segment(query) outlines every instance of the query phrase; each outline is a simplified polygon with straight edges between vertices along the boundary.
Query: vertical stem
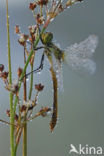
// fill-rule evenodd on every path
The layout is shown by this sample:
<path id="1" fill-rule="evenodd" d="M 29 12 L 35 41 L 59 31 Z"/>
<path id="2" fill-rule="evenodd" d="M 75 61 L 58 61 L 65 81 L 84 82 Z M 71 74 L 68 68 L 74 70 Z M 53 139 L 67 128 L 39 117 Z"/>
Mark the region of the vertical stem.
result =
<path id="1" fill-rule="evenodd" d="M 11 156 L 14 156 L 14 124 L 13 126 L 14 122 L 14 118 L 13 107 L 13 95 L 10 91 L 9 97 L 10 103 L 10 124 L 11 122 L 10 129 L 10 143 L 11 149 L 10 147 L 11 152 Z M 10 45 L 10 39 L 9 24 L 9 20 L 8 5 L 8 0 L 6 0 L 6 4 L 7 18 L 7 34 L 8 48 L 8 63 L 9 77 L 9 84 L 12 84 L 12 79 L 11 64 L 11 60 Z"/>
<path id="2" fill-rule="evenodd" d="M 23 156 L 27 156 L 27 123 L 25 123 L 23 129 Z M 24 86 L 23 84 L 24 92 L 24 101 L 28 100 L 27 99 L 27 95 L 26 82 L 26 77 L 24 77 Z M 25 49 L 24 47 L 24 49 L 24 66 L 26 62 Z M 26 115 L 25 113 L 25 117 L 24 122 L 26 119 Z M 26 75 L 26 70 L 25 73 Z"/>
<path id="3" fill-rule="evenodd" d="M 31 61 L 31 73 L 32 71 L 31 76 L 30 83 L 29 96 L 28 95 L 29 101 L 31 99 L 33 87 L 33 71 L 32 73 L 33 69 L 34 63 L 35 51 Z M 32 44 L 31 49 L 33 49 L 33 45 Z"/>
<path id="4" fill-rule="evenodd" d="M 27 156 L 27 123 L 24 123 L 23 132 L 23 156 Z"/>
<path id="5" fill-rule="evenodd" d="M 27 95 L 26 86 L 26 77 L 24 77 L 24 87 L 23 85 L 24 93 L 24 101 L 28 100 L 27 99 Z M 24 47 L 24 49 L 24 66 L 26 62 L 25 49 Z M 25 73 L 26 75 L 26 70 Z"/>
<path id="6" fill-rule="evenodd" d="M 30 86 L 29 93 L 29 97 L 28 97 L 30 101 L 32 95 L 33 83 L 33 71 L 32 73 L 33 69 L 33 63 L 31 66 L 31 73 L 32 71 L 31 75 Z"/>

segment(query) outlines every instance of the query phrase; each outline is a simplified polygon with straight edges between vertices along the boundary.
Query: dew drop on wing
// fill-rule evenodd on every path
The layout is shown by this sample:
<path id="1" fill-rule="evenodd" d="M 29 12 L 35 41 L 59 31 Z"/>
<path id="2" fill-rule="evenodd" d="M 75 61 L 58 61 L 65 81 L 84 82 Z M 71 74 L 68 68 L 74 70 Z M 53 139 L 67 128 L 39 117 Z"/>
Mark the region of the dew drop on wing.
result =
<path id="1" fill-rule="evenodd" d="M 96 48 L 98 44 L 98 37 L 95 35 L 90 35 L 88 38 L 78 44 L 76 43 L 66 48 L 65 53 L 66 57 L 65 58 L 66 63 L 68 64 L 71 69 L 79 73 L 83 73 L 87 75 L 88 74 L 94 74 L 94 73 L 96 69 L 96 64 L 92 59 L 93 53 L 94 53 Z"/>
<path id="2" fill-rule="evenodd" d="M 55 72 L 56 72 L 56 76 L 58 81 L 58 88 L 62 93 L 64 91 L 63 86 L 63 76 L 62 67 L 62 63 L 61 63 L 57 60 L 56 59 L 54 55 L 52 54 L 53 67 Z"/>
<path id="3" fill-rule="evenodd" d="M 40 75 L 41 73 L 41 72 L 40 70 L 39 72 L 36 73 Z"/>

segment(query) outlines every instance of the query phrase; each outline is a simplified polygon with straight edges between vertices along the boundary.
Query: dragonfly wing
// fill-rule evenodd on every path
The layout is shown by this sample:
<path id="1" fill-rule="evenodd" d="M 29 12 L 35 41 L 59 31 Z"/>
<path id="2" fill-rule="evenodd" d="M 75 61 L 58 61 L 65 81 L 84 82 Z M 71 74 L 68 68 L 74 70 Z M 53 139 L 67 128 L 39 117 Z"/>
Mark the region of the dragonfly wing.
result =
<path id="1" fill-rule="evenodd" d="M 91 58 L 93 55 L 98 44 L 98 40 L 97 36 L 93 35 L 90 35 L 88 38 L 78 44 L 76 43 L 72 45 L 65 50 L 66 52 L 66 61 L 71 68 L 72 70 L 79 71 L 86 73 L 86 72 L 90 74 L 93 74 L 94 73 L 96 69 L 96 65 L 94 61 Z"/>
<path id="2" fill-rule="evenodd" d="M 68 51 L 71 55 L 71 53 L 79 57 L 85 58 L 88 57 L 86 58 L 91 58 L 93 56 L 93 52 L 94 53 L 96 48 L 98 44 L 98 37 L 95 35 L 90 35 L 88 38 L 78 44 L 76 43 L 67 48 L 66 51 Z"/>
<path id="3" fill-rule="evenodd" d="M 54 54 L 52 52 L 52 56 L 53 68 L 56 73 L 56 75 L 58 82 L 58 87 L 62 92 L 63 90 L 63 79 L 62 66 L 62 62 L 61 62 L 55 58 Z"/>

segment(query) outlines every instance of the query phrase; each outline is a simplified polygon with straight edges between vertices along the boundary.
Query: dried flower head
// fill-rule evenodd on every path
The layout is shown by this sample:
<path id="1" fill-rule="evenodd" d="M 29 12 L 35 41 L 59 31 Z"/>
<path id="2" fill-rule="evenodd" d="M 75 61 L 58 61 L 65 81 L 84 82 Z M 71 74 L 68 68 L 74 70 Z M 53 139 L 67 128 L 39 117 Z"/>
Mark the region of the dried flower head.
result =
<path id="1" fill-rule="evenodd" d="M 26 111 L 27 108 L 26 105 L 22 105 L 21 109 L 19 110 L 22 112 Z"/>
<path id="2" fill-rule="evenodd" d="M 64 9 L 62 4 L 60 4 L 58 8 L 58 11 L 59 13 L 63 11 Z"/>
<path id="3" fill-rule="evenodd" d="M 77 2 L 82 2 L 84 0 L 68 0 L 66 3 L 66 7 L 70 6 Z"/>
<path id="4" fill-rule="evenodd" d="M 17 84 L 9 84 L 4 87 L 9 91 L 10 91 L 14 94 L 18 95 L 18 92 L 19 88 Z"/>
<path id="5" fill-rule="evenodd" d="M 46 117 L 48 112 L 52 111 L 51 110 L 51 108 L 47 107 L 43 107 L 39 112 L 39 113 L 42 117 Z"/>
<path id="6" fill-rule="evenodd" d="M 15 113 L 15 117 L 14 117 L 17 122 L 18 120 L 18 115 L 16 114 Z"/>
<path id="7" fill-rule="evenodd" d="M 24 38 L 22 37 L 18 39 L 18 41 L 20 44 L 20 45 L 24 46 L 25 44 L 26 43 Z"/>
<path id="8" fill-rule="evenodd" d="M 23 69 L 19 67 L 17 71 L 18 78 L 19 77 L 20 77 L 22 73 Z"/>
<path id="9" fill-rule="evenodd" d="M 6 113 L 9 118 L 10 116 L 10 110 L 7 110 Z"/>
<path id="10" fill-rule="evenodd" d="M 29 9 L 33 11 L 36 7 L 37 5 L 35 2 L 34 3 L 30 3 L 29 5 Z"/>
<path id="11" fill-rule="evenodd" d="M 38 26 L 35 25 L 30 26 L 28 27 L 30 32 L 30 34 L 34 34 L 36 31 L 36 27 Z"/>
<path id="12" fill-rule="evenodd" d="M 44 6 L 42 5 L 47 5 L 48 1 L 49 0 L 38 0 L 37 3 L 39 5 Z"/>
<path id="13" fill-rule="evenodd" d="M 3 72 L 1 73 L 0 74 L 0 78 L 4 79 L 5 81 L 8 77 L 8 72 Z"/>
<path id="14" fill-rule="evenodd" d="M 2 64 L 0 64 L 0 71 L 1 73 L 4 69 L 4 65 Z"/>
<path id="15" fill-rule="evenodd" d="M 21 44 L 19 45 L 25 46 L 26 42 L 29 37 L 29 35 L 24 34 L 20 34 L 20 39 L 19 37 L 18 42 Z"/>
<path id="16" fill-rule="evenodd" d="M 36 90 L 38 91 L 42 91 L 44 87 L 44 84 L 43 86 L 40 82 L 40 84 L 36 84 L 35 87 Z"/>
<path id="17" fill-rule="evenodd" d="M 20 29 L 19 25 L 16 25 L 15 28 L 15 33 L 18 34 L 20 33 Z"/>
<path id="18" fill-rule="evenodd" d="M 37 24 L 42 25 L 40 24 L 44 24 L 44 17 L 39 14 L 36 15 L 36 20 Z"/>

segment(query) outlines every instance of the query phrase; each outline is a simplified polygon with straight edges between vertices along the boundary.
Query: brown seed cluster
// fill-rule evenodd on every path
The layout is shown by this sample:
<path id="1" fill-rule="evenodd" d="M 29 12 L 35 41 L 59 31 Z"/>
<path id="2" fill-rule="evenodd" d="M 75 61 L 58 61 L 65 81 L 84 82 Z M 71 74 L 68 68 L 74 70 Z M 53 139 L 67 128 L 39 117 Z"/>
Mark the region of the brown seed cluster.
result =
<path id="1" fill-rule="evenodd" d="M 10 110 L 7 110 L 6 113 L 7 116 L 10 117 Z M 18 120 L 18 115 L 16 113 L 14 117 L 17 122 Z"/>
<path id="2" fill-rule="evenodd" d="M 54 1 L 54 0 L 53 1 L 45 0 L 37 0 L 34 2 L 29 4 L 29 9 L 32 11 L 36 10 L 35 11 L 35 15 L 33 11 L 33 13 L 37 24 L 39 25 L 43 25 L 44 24 L 46 28 L 47 22 L 48 24 L 52 21 L 50 20 L 53 19 L 62 12 L 77 2 L 81 2 L 84 0 L 67 0 L 67 2 L 62 2 L 61 0 L 57 1 L 59 0 Z"/>
<path id="3" fill-rule="evenodd" d="M 4 65 L 2 64 L 0 64 L 0 78 L 4 81 L 5 85 L 8 81 L 8 75 L 9 73 L 5 71 L 4 70 Z"/>
<path id="4" fill-rule="evenodd" d="M 22 73 L 23 69 L 19 67 L 17 71 L 17 74 L 19 78 L 20 78 L 20 77 Z"/>
<path id="5" fill-rule="evenodd" d="M 0 64 L 0 71 L 1 73 L 4 69 L 4 65 L 2 64 Z"/>
<path id="6" fill-rule="evenodd" d="M 16 34 L 20 34 L 20 29 L 19 25 L 16 25 L 15 28 L 15 32 Z"/>
<path id="7" fill-rule="evenodd" d="M 36 90 L 40 92 L 41 91 L 43 90 L 44 86 L 40 83 L 41 84 L 36 84 L 35 87 Z"/>
<path id="8" fill-rule="evenodd" d="M 33 11 L 36 7 L 37 5 L 35 2 L 34 3 L 30 3 L 29 5 L 29 9 Z"/>
<path id="9" fill-rule="evenodd" d="M 47 107 L 42 107 L 42 109 L 37 113 L 43 117 L 46 117 L 48 112 L 51 112 L 51 108 Z"/>

